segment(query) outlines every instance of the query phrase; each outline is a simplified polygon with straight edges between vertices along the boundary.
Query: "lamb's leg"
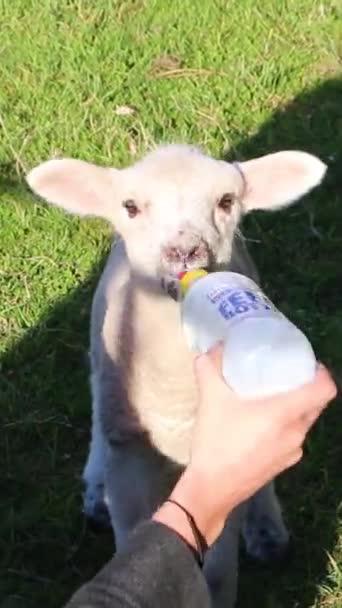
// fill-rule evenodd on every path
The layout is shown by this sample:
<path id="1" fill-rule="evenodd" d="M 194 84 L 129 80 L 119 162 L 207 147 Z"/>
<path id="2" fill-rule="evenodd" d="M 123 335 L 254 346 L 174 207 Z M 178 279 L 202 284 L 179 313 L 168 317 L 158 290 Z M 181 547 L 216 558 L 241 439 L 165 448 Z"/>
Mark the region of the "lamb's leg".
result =
<path id="1" fill-rule="evenodd" d="M 289 533 L 285 525 L 282 514 L 282 510 L 274 488 L 274 484 L 270 483 L 259 491 L 257 494 L 248 501 L 246 519 L 243 528 L 243 534 L 246 544 L 246 548 L 247 552 L 252 558 L 262 562 L 274 561 L 276 559 L 281 559 L 287 552 L 289 544 Z"/>
<path id="2" fill-rule="evenodd" d="M 90 448 L 87 460 L 83 473 L 83 480 L 85 485 L 85 489 L 83 499 L 83 511 L 88 518 L 101 525 L 109 526 L 110 522 L 104 494 L 105 470 L 106 456 L 108 448 L 107 442 L 102 430 L 100 419 L 100 412 L 99 397 L 95 382 L 93 379 L 92 384 L 93 403 L 92 408 L 92 420 L 91 441 Z"/>
<path id="3" fill-rule="evenodd" d="M 223 531 L 218 539 L 210 549 L 205 559 L 204 572 L 211 594 L 214 608 L 233 608 L 236 602 L 238 575 L 238 557 L 239 541 L 244 513 L 245 508 L 244 505 L 234 511 L 229 517 Z"/>
<path id="4" fill-rule="evenodd" d="M 129 532 L 141 521 L 149 518 L 162 502 L 167 498 L 181 473 L 180 467 L 172 463 L 153 448 L 146 437 L 142 436 L 122 442 L 111 442 L 107 455 L 107 461 L 105 481 L 105 488 L 111 520 L 115 535 L 116 547 L 121 548 L 125 543 Z"/>

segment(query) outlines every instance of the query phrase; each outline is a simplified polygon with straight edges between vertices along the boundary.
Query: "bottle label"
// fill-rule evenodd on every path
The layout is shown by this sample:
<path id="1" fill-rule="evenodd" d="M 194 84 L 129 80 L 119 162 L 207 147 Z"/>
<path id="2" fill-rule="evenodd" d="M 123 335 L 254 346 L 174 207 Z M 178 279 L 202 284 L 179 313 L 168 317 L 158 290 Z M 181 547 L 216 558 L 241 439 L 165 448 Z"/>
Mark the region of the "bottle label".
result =
<path id="1" fill-rule="evenodd" d="M 260 291 L 256 292 L 251 290 L 245 289 L 232 288 L 227 285 L 221 285 L 214 288 L 206 294 L 209 301 L 216 305 L 220 314 L 222 315 L 224 319 L 229 320 L 241 315 L 248 315 L 254 312 L 260 312 L 271 311 L 279 314 L 279 312 L 268 298 Z"/>

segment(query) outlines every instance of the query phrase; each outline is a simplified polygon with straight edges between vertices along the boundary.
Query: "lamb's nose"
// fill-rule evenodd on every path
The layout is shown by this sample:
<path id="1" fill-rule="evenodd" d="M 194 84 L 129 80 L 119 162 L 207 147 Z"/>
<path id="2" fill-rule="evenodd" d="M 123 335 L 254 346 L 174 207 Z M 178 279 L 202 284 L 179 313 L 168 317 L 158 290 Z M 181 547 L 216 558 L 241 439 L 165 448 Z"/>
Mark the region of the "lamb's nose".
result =
<path id="1" fill-rule="evenodd" d="M 196 245 L 189 248 L 182 246 L 170 246 L 165 249 L 165 255 L 168 260 L 172 262 L 187 261 L 196 257 L 200 250 L 200 246 Z"/>

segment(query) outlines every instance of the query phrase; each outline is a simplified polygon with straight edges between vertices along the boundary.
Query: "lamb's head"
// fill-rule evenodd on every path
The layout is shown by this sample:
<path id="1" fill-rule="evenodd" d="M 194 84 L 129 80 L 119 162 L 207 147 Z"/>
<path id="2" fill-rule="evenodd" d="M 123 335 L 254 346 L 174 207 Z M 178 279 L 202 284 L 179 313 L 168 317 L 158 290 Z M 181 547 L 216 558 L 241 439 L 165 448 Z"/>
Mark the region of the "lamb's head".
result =
<path id="1" fill-rule="evenodd" d="M 50 202 L 78 215 L 91 215 L 103 217 L 112 222 L 125 241 L 127 251 L 132 267 L 145 274 L 160 279 L 174 275 L 185 269 L 202 268 L 214 268 L 229 261 L 234 233 L 242 215 L 254 209 L 277 209 L 292 202 L 307 192 L 321 181 L 327 167 L 317 158 L 304 152 L 290 151 L 280 152 L 237 164 L 232 164 L 206 156 L 196 148 L 183 145 L 169 145 L 158 148 L 143 159 L 128 168 L 122 169 L 103 168 L 83 161 L 67 159 L 49 161 L 33 169 L 27 177 L 28 183 L 35 192 Z"/>

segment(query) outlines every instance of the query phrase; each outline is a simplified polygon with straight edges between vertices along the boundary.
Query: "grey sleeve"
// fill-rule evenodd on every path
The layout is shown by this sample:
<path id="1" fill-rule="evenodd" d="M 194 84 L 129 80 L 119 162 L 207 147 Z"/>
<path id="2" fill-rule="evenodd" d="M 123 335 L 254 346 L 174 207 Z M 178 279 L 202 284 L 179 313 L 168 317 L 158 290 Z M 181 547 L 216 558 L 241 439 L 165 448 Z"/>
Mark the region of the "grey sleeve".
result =
<path id="1" fill-rule="evenodd" d="M 131 536 L 125 550 L 115 555 L 109 563 L 97 574 L 93 580 L 86 584 L 74 595 L 64 608 L 209 608 L 210 602 L 207 586 L 203 575 L 190 549 L 174 531 L 157 522 L 150 521 L 138 526 Z"/>

